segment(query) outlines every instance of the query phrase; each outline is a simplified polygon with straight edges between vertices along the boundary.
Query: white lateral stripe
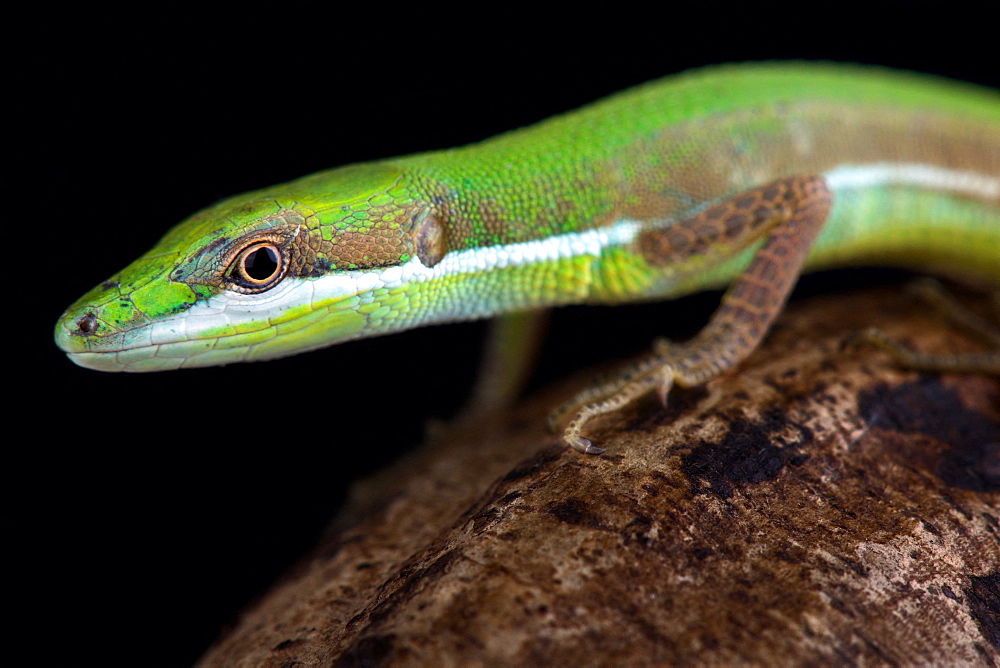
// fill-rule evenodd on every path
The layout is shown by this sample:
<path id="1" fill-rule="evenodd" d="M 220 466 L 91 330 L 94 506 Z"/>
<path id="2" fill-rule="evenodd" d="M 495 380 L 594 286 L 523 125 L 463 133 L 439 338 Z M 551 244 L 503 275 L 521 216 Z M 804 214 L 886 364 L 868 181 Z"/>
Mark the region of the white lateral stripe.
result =
<path id="1" fill-rule="evenodd" d="M 621 220 L 608 227 L 558 235 L 544 239 L 450 252 L 435 267 L 427 267 L 414 257 L 401 266 L 384 269 L 336 273 L 311 281 L 315 289 L 314 299 L 334 299 L 366 292 L 379 288 L 393 288 L 408 282 L 433 280 L 449 276 L 529 265 L 536 263 L 589 255 L 598 256 L 606 248 L 623 245 L 633 241 L 643 224 L 637 221 Z"/>
<path id="2" fill-rule="evenodd" d="M 854 189 L 887 184 L 906 184 L 937 189 L 987 198 L 1000 198 L 1000 176 L 993 176 L 976 172 L 950 169 L 919 163 L 874 163 L 862 165 L 846 165 L 837 167 L 823 174 L 830 190 Z"/>
<path id="3" fill-rule="evenodd" d="M 558 235 L 544 239 L 458 251 L 447 254 L 441 262 L 429 271 L 435 275 L 430 277 L 527 265 L 535 263 L 588 255 L 599 256 L 603 249 L 630 243 L 643 225 L 637 221 L 621 220 L 608 227 Z"/>

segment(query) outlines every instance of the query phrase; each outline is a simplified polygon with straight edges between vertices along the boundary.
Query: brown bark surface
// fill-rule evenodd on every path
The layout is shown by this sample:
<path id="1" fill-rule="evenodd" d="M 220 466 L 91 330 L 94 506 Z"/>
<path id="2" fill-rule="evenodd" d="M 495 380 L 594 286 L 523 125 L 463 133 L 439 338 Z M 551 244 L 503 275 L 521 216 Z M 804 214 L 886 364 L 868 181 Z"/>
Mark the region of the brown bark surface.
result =
<path id="1" fill-rule="evenodd" d="M 580 386 L 564 387 L 488 424 L 456 426 L 356 490 L 354 501 L 324 542 L 243 616 L 201 659 L 205 666 L 577 664 L 757 662 L 771 664 L 846 662 L 993 665 L 1000 663 L 1000 381 L 982 376 L 920 373 L 896 369 L 883 352 L 841 348 L 850 333 L 873 324 L 925 351 L 969 351 L 981 348 L 918 303 L 887 290 L 804 301 L 788 309 L 762 347 L 736 373 L 698 390 L 675 391 L 666 410 L 648 399 L 590 425 L 588 433 L 607 453 L 589 457 L 568 449 L 542 430 L 545 412 Z"/>

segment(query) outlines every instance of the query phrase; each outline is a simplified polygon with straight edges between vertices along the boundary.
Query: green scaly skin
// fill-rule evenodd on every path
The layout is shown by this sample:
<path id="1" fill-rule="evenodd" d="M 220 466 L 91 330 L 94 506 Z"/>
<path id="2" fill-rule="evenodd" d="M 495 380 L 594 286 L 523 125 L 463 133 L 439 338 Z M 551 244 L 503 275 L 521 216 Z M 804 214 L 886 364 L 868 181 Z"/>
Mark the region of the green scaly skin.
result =
<path id="1" fill-rule="evenodd" d="M 662 227 L 711 203 L 780 177 L 798 174 L 855 174 L 859 167 L 925 166 L 934 184 L 866 181 L 836 188 L 832 213 L 810 256 L 809 267 L 863 263 L 893 264 L 961 274 L 1000 284 L 1000 151 L 1000 96 L 994 91 L 908 74 L 856 67 L 774 64 L 713 68 L 653 82 L 560 117 L 471 146 L 334 169 L 223 201 L 177 225 L 148 253 L 82 297 L 58 321 L 55 341 L 77 364 L 106 371 L 146 371 L 267 359 L 436 322 L 483 317 L 514 310 L 581 302 L 615 302 L 673 296 L 726 284 L 745 266 L 752 250 L 719 243 L 704 253 L 662 266 L 645 258 L 621 226 Z M 260 242 L 272 243 L 283 255 L 285 272 L 273 287 L 255 294 L 240 293 L 233 262 L 242 248 Z M 486 267 L 472 255 L 477 249 L 515 256 L 517 261 Z M 563 250 L 530 259 L 527 243 L 558 239 Z M 586 231 L 599 232 L 584 250 L 568 250 Z M 966 180 L 956 190 L 940 177 L 955 174 Z"/>

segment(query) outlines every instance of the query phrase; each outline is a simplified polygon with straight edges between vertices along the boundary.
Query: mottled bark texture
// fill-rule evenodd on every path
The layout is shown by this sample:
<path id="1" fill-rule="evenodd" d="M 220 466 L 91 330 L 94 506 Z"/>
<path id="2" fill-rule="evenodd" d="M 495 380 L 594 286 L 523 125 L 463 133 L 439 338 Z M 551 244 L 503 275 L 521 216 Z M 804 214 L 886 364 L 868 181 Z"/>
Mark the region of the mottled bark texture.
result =
<path id="1" fill-rule="evenodd" d="M 841 349 L 850 332 L 874 324 L 924 350 L 975 350 L 978 345 L 899 292 L 878 291 L 798 302 L 780 320 L 763 347 L 737 372 L 698 391 L 675 391 L 666 410 L 649 399 L 592 424 L 587 431 L 607 452 L 600 456 L 581 456 L 542 432 L 543 413 L 575 388 L 563 387 L 497 424 L 455 428 L 358 489 L 354 503 L 321 546 L 245 613 L 235 627 L 203 656 L 203 665 L 561 665 L 758 662 L 764 664 L 875 663 L 1000 665 L 1000 381 L 971 375 L 917 373 L 895 369 L 882 351 Z"/>

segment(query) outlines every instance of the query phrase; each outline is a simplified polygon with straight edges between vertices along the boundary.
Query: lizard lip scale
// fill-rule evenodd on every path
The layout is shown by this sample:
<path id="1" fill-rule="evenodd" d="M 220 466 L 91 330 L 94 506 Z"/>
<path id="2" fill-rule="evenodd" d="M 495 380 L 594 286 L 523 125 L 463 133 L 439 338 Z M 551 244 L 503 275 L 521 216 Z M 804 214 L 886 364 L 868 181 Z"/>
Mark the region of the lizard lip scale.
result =
<path id="1" fill-rule="evenodd" d="M 217 203 L 176 226 L 148 253 L 82 297 L 57 323 L 55 341 L 77 365 L 105 371 L 154 371 L 278 358 L 361 337 L 377 336 L 419 326 L 575 303 L 618 303 L 676 296 L 729 285 L 721 305 L 702 332 L 688 342 L 663 346 L 607 383 L 583 392 L 569 404 L 564 441 L 583 452 L 599 452 L 580 433 L 585 423 L 646 393 L 699 384 L 737 367 L 766 335 L 801 271 L 835 266 L 884 264 L 940 272 L 1000 285 L 1000 95 L 991 90 L 914 74 L 854 66 L 768 63 L 706 68 L 637 87 L 567 114 L 471 146 L 336 168 Z M 509 349 L 503 365 L 517 369 L 529 364 L 527 352 Z"/>

